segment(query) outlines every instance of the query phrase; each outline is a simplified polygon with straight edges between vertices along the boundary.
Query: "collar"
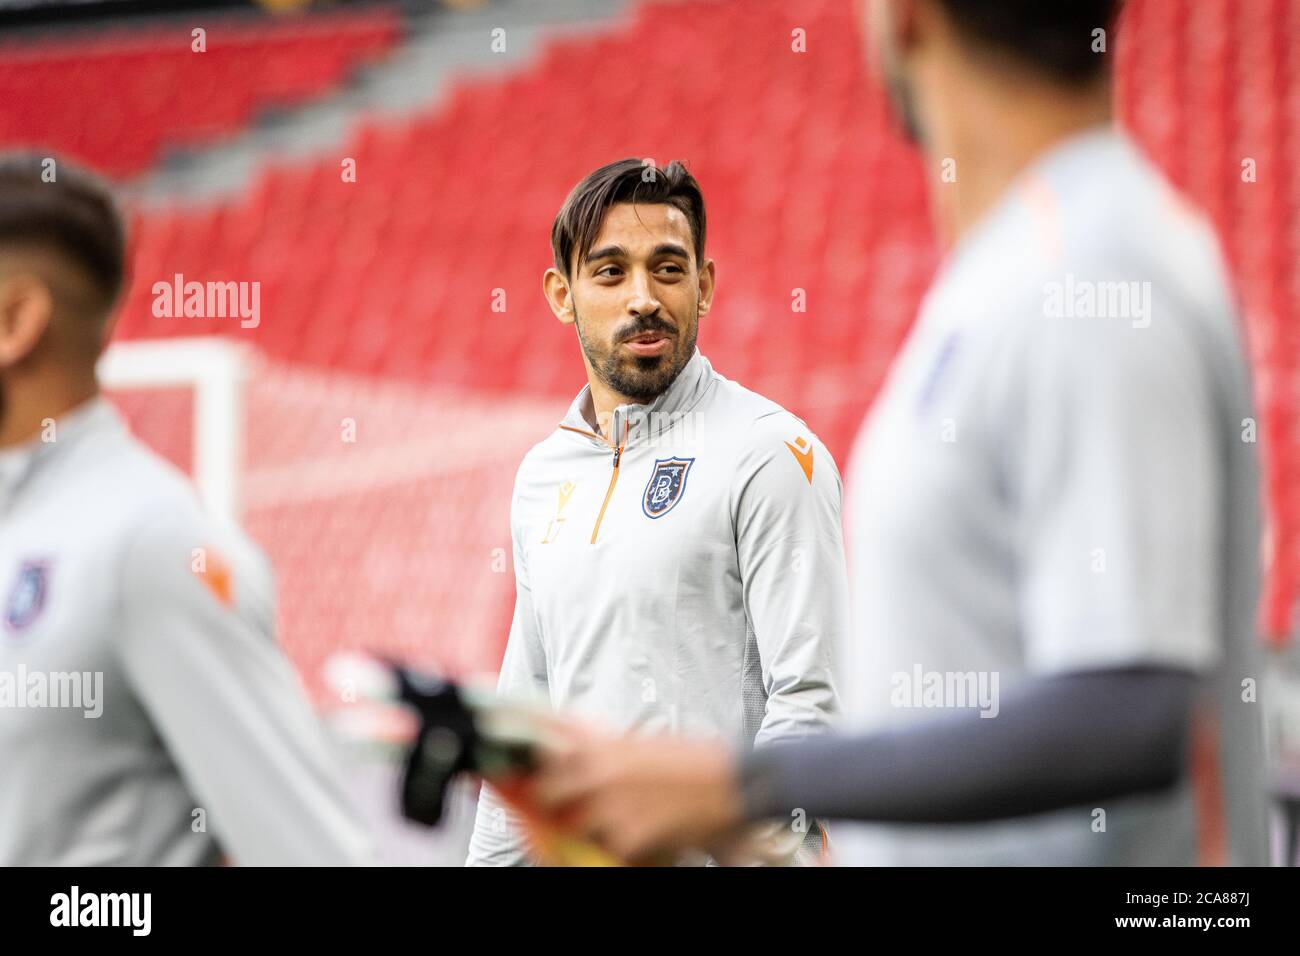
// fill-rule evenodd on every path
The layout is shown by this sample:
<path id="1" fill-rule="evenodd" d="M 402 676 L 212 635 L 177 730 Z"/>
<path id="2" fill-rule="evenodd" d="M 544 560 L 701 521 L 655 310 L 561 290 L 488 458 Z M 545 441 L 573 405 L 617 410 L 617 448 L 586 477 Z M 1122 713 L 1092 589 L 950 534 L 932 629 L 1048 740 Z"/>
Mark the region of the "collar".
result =
<path id="1" fill-rule="evenodd" d="M 21 445 L 0 451 L 0 504 L 11 502 L 21 486 L 41 467 L 88 434 L 107 428 L 123 428 L 120 417 L 111 404 L 101 396 L 95 396 L 60 416 L 54 423 L 53 440 L 47 441 L 37 437 Z"/>
<path id="2" fill-rule="evenodd" d="M 661 434 L 665 426 L 694 407 L 711 385 L 715 376 L 711 364 L 697 347 L 691 357 L 668 388 L 648 404 L 628 403 L 615 408 L 611 417 L 609 434 L 619 437 L 618 443 L 620 447 L 636 443 L 637 439 L 653 430 Z M 597 431 L 590 386 L 586 385 L 577 395 L 558 427 L 567 431 L 584 434 L 606 448 L 609 444 Z"/>

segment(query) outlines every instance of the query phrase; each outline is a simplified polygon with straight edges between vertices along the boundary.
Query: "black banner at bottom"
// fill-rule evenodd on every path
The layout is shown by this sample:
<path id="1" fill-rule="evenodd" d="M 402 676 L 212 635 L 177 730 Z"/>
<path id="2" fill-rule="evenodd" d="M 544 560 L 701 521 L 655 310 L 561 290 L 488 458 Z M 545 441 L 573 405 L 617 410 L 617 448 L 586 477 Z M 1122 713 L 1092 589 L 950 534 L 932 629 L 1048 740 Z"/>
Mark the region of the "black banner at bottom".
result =
<path id="1" fill-rule="evenodd" d="M 448 946 L 465 934 L 483 934 L 483 945 L 513 934 L 545 945 L 557 943 L 556 932 L 586 949 L 654 939 L 689 921 L 693 940 L 712 935 L 731 942 L 751 933 L 764 940 L 791 932 L 817 951 L 828 932 L 869 945 L 902 935 L 928 945 L 937 941 L 1069 941 L 1100 936 L 1152 940 L 1172 934 L 1182 942 L 1195 934 L 1222 944 L 1292 933 L 1297 885 L 1295 870 L 1279 869 L 987 869 L 680 869 L 556 870 L 380 869 L 360 871 L 285 869 L 115 870 L 65 868 L 0 870 L 6 942 L 76 935 L 78 943 L 130 944 L 147 939 L 176 943 L 228 944 L 281 939 L 347 946 L 426 934 Z"/>

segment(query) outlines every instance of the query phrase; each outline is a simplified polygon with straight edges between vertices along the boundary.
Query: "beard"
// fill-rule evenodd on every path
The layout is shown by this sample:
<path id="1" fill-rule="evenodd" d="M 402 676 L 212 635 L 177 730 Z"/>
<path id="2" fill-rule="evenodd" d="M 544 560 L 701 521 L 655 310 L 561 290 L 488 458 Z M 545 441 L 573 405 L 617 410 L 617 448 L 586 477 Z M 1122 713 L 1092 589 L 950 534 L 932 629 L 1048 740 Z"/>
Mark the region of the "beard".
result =
<path id="1" fill-rule="evenodd" d="M 667 390 L 693 355 L 697 340 L 698 312 L 682 330 L 674 327 L 656 314 L 639 318 L 617 329 L 608 347 L 603 347 L 589 340 L 583 330 L 583 322 L 575 311 L 575 323 L 582 348 L 592 369 L 606 387 L 638 404 L 647 404 Z M 669 338 L 673 346 L 667 353 L 657 356 L 627 356 L 619 354 L 619 344 L 647 332 L 658 332 Z"/>

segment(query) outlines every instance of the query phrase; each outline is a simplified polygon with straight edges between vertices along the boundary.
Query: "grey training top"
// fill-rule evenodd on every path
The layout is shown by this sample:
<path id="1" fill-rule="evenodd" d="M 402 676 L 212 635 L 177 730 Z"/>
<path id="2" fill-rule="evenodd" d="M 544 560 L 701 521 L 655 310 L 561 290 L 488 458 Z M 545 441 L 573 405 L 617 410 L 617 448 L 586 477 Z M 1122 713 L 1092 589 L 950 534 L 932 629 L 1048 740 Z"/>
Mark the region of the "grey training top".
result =
<path id="1" fill-rule="evenodd" d="M 185 479 L 131 436 L 111 405 L 98 398 L 60 419 L 32 444 L 0 454 L 0 865 L 146 865 L 211 863 L 222 853 L 236 864 L 352 864 L 371 860 L 370 840 L 344 796 L 340 775 L 295 673 L 273 641 L 274 595 L 268 565 L 242 533 L 206 518 Z"/>
<path id="2" fill-rule="evenodd" d="M 1205 694 L 1192 722 L 1195 734 L 1212 725 L 1221 801 L 1198 804 L 1190 779 L 1160 794 L 1118 798 L 1011 821 L 942 826 L 835 825 L 828 828 L 839 860 L 863 864 L 1185 864 L 1197 859 L 1199 838 L 1217 827 L 1226 832 L 1232 861 L 1263 862 L 1266 852 L 1260 708 L 1249 683 L 1258 680 L 1255 619 L 1259 572 L 1258 472 L 1251 387 L 1225 270 L 1213 232 L 1121 133 L 1102 126 L 1059 143 L 1034 162 L 960 242 L 944 264 L 861 432 L 848 473 L 846 505 L 854 628 L 843 678 L 846 724 L 857 732 L 907 727 L 973 703 L 996 714 L 998 697 L 1034 680 L 1078 672 L 1147 666 L 1199 674 Z"/>
<path id="3" fill-rule="evenodd" d="M 707 735 L 746 747 L 826 731 L 838 714 L 834 668 L 837 646 L 847 630 L 848 596 L 840 512 L 841 478 L 825 447 L 802 421 L 775 403 L 721 376 L 697 351 L 668 389 L 649 405 L 620 405 L 607 425 L 623 449 L 619 453 L 592 429 L 589 388 L 577 397 L 559 428 L 526 455 L 516 480 L 510 516 L 518 597 L 498 687 L 507 696 L 537 698 L 559 710 L 622 729 Z M 527 857 L 517 828 L 490 788 L 484 788 L 469 854 L 471 865 L 522 864 Z"/>

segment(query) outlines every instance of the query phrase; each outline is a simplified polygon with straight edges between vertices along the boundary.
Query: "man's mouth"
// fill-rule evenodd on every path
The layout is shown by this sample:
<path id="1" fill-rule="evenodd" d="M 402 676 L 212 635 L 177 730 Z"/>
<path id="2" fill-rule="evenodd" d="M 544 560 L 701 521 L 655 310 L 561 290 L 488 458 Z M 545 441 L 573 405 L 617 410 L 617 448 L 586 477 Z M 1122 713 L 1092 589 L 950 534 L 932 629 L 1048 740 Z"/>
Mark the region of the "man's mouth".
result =
<path id="1" fill-rule="evenodd" d="M 627 340 L 623 344 L 639 357 L 660 355 L 665 353 L 671 348 L 671 340 L 670 336 L 662 332 L 655 331 L 642 333 Z"/>

